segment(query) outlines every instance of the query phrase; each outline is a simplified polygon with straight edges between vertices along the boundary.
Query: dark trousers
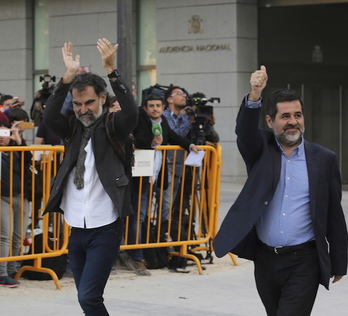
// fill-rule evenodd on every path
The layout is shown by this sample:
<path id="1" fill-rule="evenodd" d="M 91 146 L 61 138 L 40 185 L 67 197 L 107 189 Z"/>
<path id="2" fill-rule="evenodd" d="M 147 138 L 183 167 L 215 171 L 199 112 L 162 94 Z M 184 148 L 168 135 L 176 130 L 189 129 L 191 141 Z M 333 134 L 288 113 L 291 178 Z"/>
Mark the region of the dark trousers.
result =
<path id="1" fill-rule="evenodd" d="M 255 262 L 255 277 L 257 289 L 260 297 L 265 307 L 268 316 L 306 316 L 310 315 L 316 296 L 319 285 L 320 274 L 320 270 L 316 247 L 310 246 L 303 249 L 282 254 L 277 254 L 273 251 L 267 250 L 261 247 L 258 249 L 258 253 Z"/>
<path id="2" fill-rule="evenodd" d="M 138 219 L 138 205 L 139 193 L 140 181 L 138 177 L 132 178 L 132 190 L 133 188 L 132 197 L 132 206 L 134 214 L 129 216 L 128 244 L 136 244 L 137 241 L 140 245 L 142 242 L 142 227 L 146 217 L 148 211 L 149 193 L 150 185 L 149 181 L 149 177 L 143 177 L 142 182 L 141 199 L 140 212 L 140 216 Z M 129 255 L 136 261 L 142 261 L 144 258 L 144 254 L 143 249 L 132 249 L 126 250 Z M 137 227 L 138 229 L 138 241 L 136 237 Z"/>
<path id="3" fill-rule="evenodd" d="M 104 289 L 114 263 L 117 257 L 121 241 L 123 230 L 123 222 L 120 219 L 108 225 L 93 229 L 88 229 L 72 228 L 71 234 L 68 247 L 70 264 L 73 274 L 78 293 L 78 298 L 80 305 L 86 316 L 107 316 L 109 315 L 104 305 L 103 300 Z"/>

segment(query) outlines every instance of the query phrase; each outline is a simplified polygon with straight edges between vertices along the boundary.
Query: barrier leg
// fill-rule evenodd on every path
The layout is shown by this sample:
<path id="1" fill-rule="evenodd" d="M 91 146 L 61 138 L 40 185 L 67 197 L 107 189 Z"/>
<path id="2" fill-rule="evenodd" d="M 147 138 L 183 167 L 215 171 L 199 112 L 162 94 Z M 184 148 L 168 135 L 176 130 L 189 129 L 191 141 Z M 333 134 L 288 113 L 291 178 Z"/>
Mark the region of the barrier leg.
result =
<path id="1" fill-rule="evenodd" d="M 182 245 L 180 248 L 180 252 L 175 252 L 171 253 L 171 256 L 178 256 L 186 258 L 194 261 L 197 267 L 199 274 L 203 274 L 203 271 L 202 266 L 200 261 L 195 255 L 189 254 L 187 252 L 187 245 Z"/>
<path id="2" fill-rule="evenodd" d="M 24 271 L 31 271 L 45 273 L 49 274 L 52 278 L 55 284 L 57 289 L 61 290 L 61 288 L 59 280 L 56 274 L 52 269 L 46 268 L 45 268 L 41 266 L 42 262 L 41 258 L 38 258 L 34 259 L 34 266 L 22 266 L 18 271 L 14 279 L 17 281 L 21 278 L 20 277 Z"/>
<path id="3" fill-rule="evenodd" d="M 234 254 L 229 252 L 228 254 L 233 262 L 234 265 L 237 266 L 238 266 L 238 262 Z"/>

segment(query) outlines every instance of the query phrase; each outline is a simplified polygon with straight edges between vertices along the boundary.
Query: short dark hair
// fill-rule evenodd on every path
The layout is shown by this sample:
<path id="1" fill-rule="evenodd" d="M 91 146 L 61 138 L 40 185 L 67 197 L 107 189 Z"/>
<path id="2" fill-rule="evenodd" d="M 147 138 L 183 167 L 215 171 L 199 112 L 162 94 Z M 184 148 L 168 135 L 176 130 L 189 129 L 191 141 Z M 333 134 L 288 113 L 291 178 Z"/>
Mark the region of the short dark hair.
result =
<path id="1" fill-rule="evenodd" d="M 0 127 L 4 127 L 11 128 L 11 126 L 9 122 L 5 121 L 0 121 Z"/>
<path id="2" fill-rule="evenodd" d="M 2 95 L 0 101 L 1 106 L 5 101 L 6 101 L 10 99 L 13 99 L 13 96 L 11 95 Z"/>
<path id="3" fill-rule="evenodd" d="M 158 94 L 151 94 L 147 96 L 144 103 L 144 106 L 147 107 L 147 102 L 151 100 L 159 100 L 163 103 L 161 104 L 164 104 L 164 101 L 162 96 Z"/>
<path id="4" fill-rule="evenodd" d="M 304 106 L 303 102 L 301 98 L 295 91 L 287 89 L 281 89 L 273 92 L 267 99 L 265 103 L 265 105 L 266 115 L 270 116 L 271 120 L 274 121 L 278 110 L 277 105 L 277 103 L 282 102 L 300 101 L 302 112 L 304 115 Z"/>
<path id="5" fill-rule="evenodd" d="M 29 121 L 29 117 L 28 113 L 24 110 L 20 108 L 16 109 L 14 109 L 9 116 L 9 120 L 10 122 L 11 123 L 15 121 Z"/>
<path id="6" fill-rule="evenodd" d="M 184 91 L 184 89 L 178 86 L 171 85 L 166 91 L 164 97 L 165 104 L 168 105 L 167 98 L 168 98 L 172 95 L 173 91 L 173 90 L 178 89 L 180 89 Z"/>
<path id="7" fill-rule="evenodd" d="M 107 91 L 107 85 L 104 79 L 97 75 L 89 72 L 90 73 L 82 73 L 76 76 L 72 82 L 70 87 L 70 91 L 71 93 L 73 89 L 79 90 L 77 91 L 82 91 L 86 90 L 87 87 L 90 86 L 94 88 L 96 94 L 100 97 L 106 93 Z"/>

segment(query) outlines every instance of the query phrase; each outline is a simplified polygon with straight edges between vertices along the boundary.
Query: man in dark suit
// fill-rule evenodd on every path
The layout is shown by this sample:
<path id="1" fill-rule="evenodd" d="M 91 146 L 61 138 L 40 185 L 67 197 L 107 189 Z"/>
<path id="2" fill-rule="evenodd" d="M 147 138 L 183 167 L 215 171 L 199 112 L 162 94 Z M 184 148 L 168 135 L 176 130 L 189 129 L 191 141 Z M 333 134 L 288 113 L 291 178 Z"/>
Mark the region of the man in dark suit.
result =
<path id="1" fill-rule="evenodd" d="M 138 107 L 138 123 L 133 132 L 135 139 L 135 147 L 138 149 L 154 149 L 158 146 L 163 145 L 178 145 L 188 151 L 198 152 L 201 148 L 193 144 L 187 139 L 178 135 L 170 128 L 167 120 L 163 113 L 165 107 L 163 98 L 159 95 L 151 94 L 146 98 L 144 107 Z M 138 206 L 140 179 L 139 177 L 133 177 L 132 185 L 133 189 L 132 204 L 134 211 L 134 215 L 130 216 L 129 223 L 129 243 L 134 244 L 136 241 L 137 229 L 138 227 L 138 242 L 141 243 L 141 229 L 147 213 L 148 208 L 149 190 L 149 177 L 143 177 L 141 181 L 141 198 L 140 213 L 138 213 Z M 133 249 L 127 251 L 131 258 L 128 258 L 125 253 L 120 254 L 121 260 L 126 264 L 128 268 L 135 271 L 137 275 L 150 275 L 150 271 L 147 271 L 144 259 L 143 249 Z M 154 174 L 150 180 L 161 190 L 165 190 L 168 185 L 168 176 L 167 163 L 162 169 L 162 151 L 156 149 L 155 153 L 154 170 Z M 168 215 L 161 212 L 157 215 L 163 220 L 168 219 Z"/>
<path id="2" fill-rule="evenodd" d="M 341 180 L 336 155 L 329 150 L 304 139 L 304 111 L 302 102 L 295 92 L 288 90 L 278 90 L 271 95 L 266 103 L 266 122 L 271 131 L 262 130 L 258 126 L 261 109 L 261 94 L 267 83 L 266 67 L 262 67 L 251 75 L 251 92 L 244 99 L 237 118 L 236 130 L 238 147 L 247 167 L 248 178 L 240 194 L 226 216 L 214 241 L 215 254 L 220 258 L 230 251 L 241 257 L 254 261 L 256 283 L 259 294 L 269 316 L 301 316 L 310 315 L 316 296 L 319 284 L 329 287 L 329 279 L 333 276 L 333 283 L 341 279 L 347 270 L 347 228 L 341 205 Z"/>

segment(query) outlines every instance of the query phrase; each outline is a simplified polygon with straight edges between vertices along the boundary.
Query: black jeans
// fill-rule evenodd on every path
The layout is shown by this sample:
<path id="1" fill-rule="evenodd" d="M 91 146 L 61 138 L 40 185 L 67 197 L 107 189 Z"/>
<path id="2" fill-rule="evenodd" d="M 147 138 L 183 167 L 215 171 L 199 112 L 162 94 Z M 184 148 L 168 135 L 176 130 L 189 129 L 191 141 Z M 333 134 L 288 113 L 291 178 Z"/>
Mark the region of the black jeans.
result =
<path id="1" fill-rule="evenodd" d="M 316 296 L 319 285 L 320 273 L 319 262 L 316 247 L 310 246 L 303 249 L 282 254 L 277 254 L 271 251 L 259 247 L 255 265 L 255 277 L 257 289 L 261 299 L 266 309 L 268 316 L 306 316 L 310 315 Z"/>
<path id="2" fill-rule="evenodd" d="M 70 264 L 73 274 L 78 293 L 78 298 L 80 305 L 86 316 L 109 316 L 103 302 L 103 297 L 104 289 L 114 263 L 117 257 L 123 232 L 123 222 L 119 219 L 108 225 L 92 229 L 88 229 L 72 228 L 71 234 L 68 247 Z"/>

